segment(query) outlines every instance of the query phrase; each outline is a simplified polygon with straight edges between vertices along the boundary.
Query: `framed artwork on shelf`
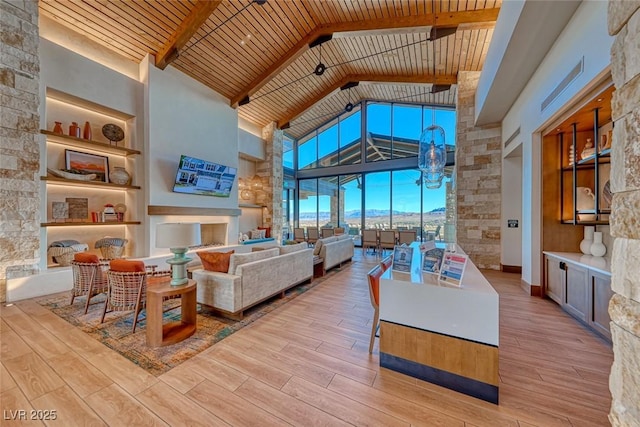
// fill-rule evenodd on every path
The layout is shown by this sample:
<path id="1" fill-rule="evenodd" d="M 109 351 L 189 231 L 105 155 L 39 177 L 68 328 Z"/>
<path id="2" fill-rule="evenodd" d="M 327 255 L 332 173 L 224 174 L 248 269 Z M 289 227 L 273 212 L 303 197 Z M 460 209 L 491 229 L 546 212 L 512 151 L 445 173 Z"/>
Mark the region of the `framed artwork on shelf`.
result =
<path id="1" fill-rule="evenodd" d="M 88 174 L 95 174 L 96 176 L 95 181 L 98 181 L 108 183 L 109 160 L 107 156 L 103 156 L 66 149 L 65 152 L 65 161 L 67 170 L 76 170 Z"/>

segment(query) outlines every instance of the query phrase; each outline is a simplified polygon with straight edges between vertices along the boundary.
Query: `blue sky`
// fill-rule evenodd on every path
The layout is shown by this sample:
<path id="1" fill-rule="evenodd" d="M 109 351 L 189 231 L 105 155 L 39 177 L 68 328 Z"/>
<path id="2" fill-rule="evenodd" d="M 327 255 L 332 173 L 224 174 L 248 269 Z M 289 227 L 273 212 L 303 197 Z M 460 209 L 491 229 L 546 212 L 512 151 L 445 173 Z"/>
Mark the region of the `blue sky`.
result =
<path id="1" fill-rule="evenodd" d="M 394 137 L 418 139 L 423 129 L 433 124 L 441 126 L 445 132 L 446 144 L 455 144 L 455 110 L 434 110 L 427 108 L 423 109 L 419 106 L 394 104 L 392 110 L 389 104 L 369 104 L 367 112 L 367 128 L 371 133 L 389 135 L 393 132 Z M 419 189 L 415 182 L 419 175 L 419 170 L 393 171 L 393 210 L 411 212 L 420 212 L 420 198 Z M 365 179 L 367 192 L 366 209 L 389 209 L 389 172 L 368 174 Z M 360 136 L 360 113 L 340 122 L 340 141 L 352 141 Z M 445 179 L 442 186 L 435 190 L 424 189 L 424 210 L 427 211 L 445 206 Z M 361 204 L 355 180 L 346 185 L 345 211 L 361 209 Z M 332 129 L 323 133 L 318 150 L 320 158 L 337 144 L 338 132 Z M 316 198 L 300 200 L 300 212 L 312 212 L 316 210 Z M 321 197 L 319 211 L 329 211 L 329 197 Z M 308 164 L 311 160 L 309 149 L 306 154 L 301 149 L 299 162 Z"/>

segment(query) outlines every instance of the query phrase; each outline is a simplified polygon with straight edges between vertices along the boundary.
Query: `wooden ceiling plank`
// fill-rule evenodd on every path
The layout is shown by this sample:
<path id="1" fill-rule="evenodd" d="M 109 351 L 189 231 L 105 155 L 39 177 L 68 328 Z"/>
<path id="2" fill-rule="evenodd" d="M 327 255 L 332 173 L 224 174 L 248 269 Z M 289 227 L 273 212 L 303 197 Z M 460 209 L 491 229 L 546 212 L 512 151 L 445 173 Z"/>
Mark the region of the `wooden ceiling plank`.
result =
<path id="1" fill-rule="evenodd" d="M 156 53 L 156 66 L 161 69 L 165 69 L 175 58 L 178 51 L 185 46 L 200 27 L 209 17 L 222 2 L 222 0 L 213 0 L 207 1 L 203 0 L 197 2 L 195 6 L 170 37 L 166 41 L 162 47 Z"/>
<path id="2" fill-rule="evenodd" d="M 68 8 L 67 3 L 59 2 L 40 2 L 39 6 L 42 14 L 48 17 L 73 31 L 84 31 L 84 35 L 97 43 L 102 45 L 131 60 L 138 62 L 144 57 L 144 53 L 139 47 L 115 38 L 99 23 L 94 22 L 92 19 L 79 19 L 73 10 Z"/>
<path id="3" fill-rule="evenodd" d="M 175 27 L 166 23 L 168 16 L 161 20 L 157 20 L 151 17 L 149 13 L 143 8 L 139 2 L 121 2 L 116 5 L 120 15 L 124 19 L 129 22 L 134 33 L 140 34 L 141 31 L 152 39 L 155 44 L 161 45 L 165 39 L 171 34 Z M 113 6 L 109 7 L 113 10 Z"/>
<path id="4" fill-rule="evenodd" d="M 366 31 L 376 29 L 402 28 L 422 26 L 429 22 L 436 22 L 440 25 L 447 26 L 458 25 L 463 23 L 493 21 L 497 18 L 498 9 L 487 9 L 474 11 L 454 12 L 432 15 L 430 19 L 426 16 L 397 17 L 384 20 L 365 20 L 334 24 L 318 27 L 302 39 L 286 54 L 282 56 L 262 73 L 256 77 L 246 89 L 232 98 L 231 104 L 234 108 L 242 99 L 255 93 L 271 79 L 294 61 L 308 49 L 308 43 L 314 40 L 321 34 L 326 34 L 340 32 Z M 324 8 L 328 7 L 327 3 L 322 3 Z"/>

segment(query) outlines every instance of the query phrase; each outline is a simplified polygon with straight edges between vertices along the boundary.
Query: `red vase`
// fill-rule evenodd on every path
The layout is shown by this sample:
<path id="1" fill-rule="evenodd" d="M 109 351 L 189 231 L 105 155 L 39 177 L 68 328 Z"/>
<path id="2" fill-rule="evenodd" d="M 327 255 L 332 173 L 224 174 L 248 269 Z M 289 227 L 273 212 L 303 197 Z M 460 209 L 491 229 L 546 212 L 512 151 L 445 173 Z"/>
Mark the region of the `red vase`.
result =
<path id="1" fill-rule="evenodd" d="M 81 130 L 77 123 L 78 122 L 72 122 L 72 123 L 69 128 L 69 135 L 78 138 L 82 137 L 81 136 Z"/>
<path id="2" fill-rule="evenodd" d="M 89 122 L 90 121 L 86 121 L 84 125 L 83 134 L 83 138 L 85 139 L 90 140 L 92 139 L 92 135 L 91 126 Z"/>
<path id="3" fill-rule="evenodd" d="M 61 122 L 56 121 L 53 129 L 53 133 L 62 135 L 64 134 Z"/>

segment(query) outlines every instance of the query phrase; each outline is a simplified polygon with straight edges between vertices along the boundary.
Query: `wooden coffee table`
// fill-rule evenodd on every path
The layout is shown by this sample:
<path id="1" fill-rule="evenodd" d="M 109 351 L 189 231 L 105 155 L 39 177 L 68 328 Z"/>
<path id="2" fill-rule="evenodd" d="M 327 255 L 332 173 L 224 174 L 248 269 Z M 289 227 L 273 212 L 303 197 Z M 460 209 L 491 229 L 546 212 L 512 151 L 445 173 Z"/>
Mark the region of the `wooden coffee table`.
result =
<path id="1" fill-rule="evenodd" d="M 147 345 L 151 347 L 159 347 L 174 344 L 183 340 L 194 334 L 196 330 L 196 318 L 197 314 L 196 301 L 196 281 L 191 279 L 185 285 L 175 286 L 170 286 L 171 276 L 148 277 L 146 310 L 147 314 L 146 337 Z M 181 321 L 163 324 L 163 298 L 181 295 Z"/>

